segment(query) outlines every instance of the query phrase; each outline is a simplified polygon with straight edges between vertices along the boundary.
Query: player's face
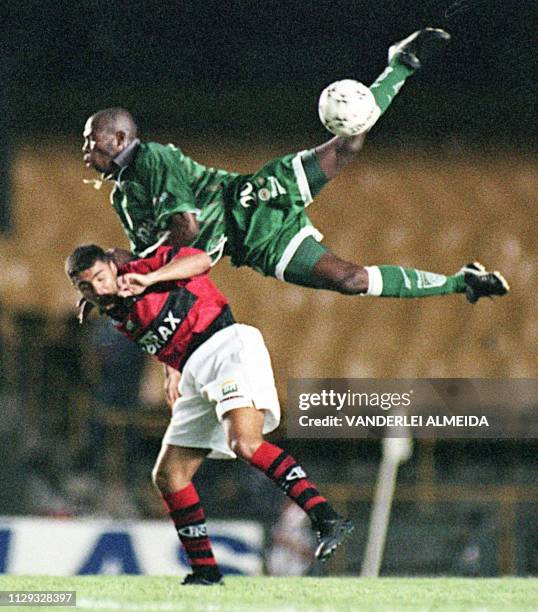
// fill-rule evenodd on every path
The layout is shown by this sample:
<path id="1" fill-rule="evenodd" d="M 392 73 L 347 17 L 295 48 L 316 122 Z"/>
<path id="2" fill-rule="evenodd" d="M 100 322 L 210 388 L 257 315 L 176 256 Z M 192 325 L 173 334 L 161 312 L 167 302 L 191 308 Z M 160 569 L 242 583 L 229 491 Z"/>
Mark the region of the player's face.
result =
<path id="1" fill-rule="evenodd" d="M 86 123 L 83 134 L 84 142 L 82 150 L 83 152 L 83 160 L 86 166 L 95 170 L 101 173 L 107 173 L 113 170 L 112 161 L 121 150 L 122 148 L 118 143 L 115 135 L 104 130 L 98 129 L 91 116 Z"/>
<path id="2" fill-rule="evenodd" d="M 118 289 L 117 278 L 117 268 L 113 262 L 100 261 L 98 260 L 92 267 L 82 272 L 77 276 L 74 284 L 86 300 L 105 309 L 110 308 L 114 305 L 117 300 Z"/>

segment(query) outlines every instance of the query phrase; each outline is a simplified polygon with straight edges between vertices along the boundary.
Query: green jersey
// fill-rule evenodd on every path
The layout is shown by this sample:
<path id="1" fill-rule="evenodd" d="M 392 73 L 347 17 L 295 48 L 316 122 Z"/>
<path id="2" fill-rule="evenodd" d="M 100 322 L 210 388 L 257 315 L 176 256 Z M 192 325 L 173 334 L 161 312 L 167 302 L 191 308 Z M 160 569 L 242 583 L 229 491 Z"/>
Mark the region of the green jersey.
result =
<path id="1" fill-rule="evenodd" d="M 190 245 L 210 252 L 226 239 L 223 255 L 229 255 L 236 266 L 247 265 L 264 274 L 280 277 L 301 241 L 309 235 L 321 240 L 321 235 L 312 225 L 305 212 L 305 208 L 312 200 L 310 185 L 303 164 L 305 154 L 292 154 L 273 160 L 251 175 L 243 175 L 207 167 L 191 159 L 175 146 L 140 142 L 127 166 L 121 167 L 114 179 L 115 184 L 111 197 L 113 207 L 118 215 L 130 242 L 132 252 L 138 256 L 145 256 L 166 240 L 170 217 L 178 213 L 190 212 L 197 216 L 200 233 Z"/>
<path id="2" fill-rule="evenodd" d="M 195 246 L 208 251 L 225 232 L 224 223 L 223 188 L 239 175 L 205 167 L 185 155 L 175 146 L 152 143 L 140 143 L 129 165 L 121 168 L 115 179 L 115 185 L 111 195 L 112 206 L 117 214 L 128 237 L 132 252 L 138 256 L 143 256 L 155 249 L 165 237 L 170 217 L 179 213 L 189 212 L 197 215 L 201 230 Z"/>

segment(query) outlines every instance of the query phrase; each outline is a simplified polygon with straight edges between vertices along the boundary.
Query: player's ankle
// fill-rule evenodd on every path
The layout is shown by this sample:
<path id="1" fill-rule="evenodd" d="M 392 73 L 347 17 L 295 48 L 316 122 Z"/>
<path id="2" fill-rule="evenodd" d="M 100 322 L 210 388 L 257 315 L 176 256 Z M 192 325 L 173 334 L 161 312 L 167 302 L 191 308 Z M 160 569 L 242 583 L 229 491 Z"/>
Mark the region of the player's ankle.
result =
<path id="1" fill-rule="evenodd" d="M 196 566 L 192 566 L 192 570 L 193 574 L 200 576 L 209 580 L 218 580 L 223 577 L 217 565 L 198 565 Z"/>
<path id="2" fill-rule="evenodd" d="M 314 526 L 318 525 L 325 521 L 330 521 L 335 520 L 341 518 L 340 516 L 332 507 L 327 501 L 318 504 L 311 509 L 308 513 L 311 520 Z"/>
<path id="3" fill-rule="evenodd" d="M 398 53 L 394 55 L 388 63 L 388 67 L 392 68 L 394 70 L 405 71 L 405 77 L 412 75 L 416 72 L 417 68 L 412 68 L 409 64 L 403 61 L 403 54 Z"/>

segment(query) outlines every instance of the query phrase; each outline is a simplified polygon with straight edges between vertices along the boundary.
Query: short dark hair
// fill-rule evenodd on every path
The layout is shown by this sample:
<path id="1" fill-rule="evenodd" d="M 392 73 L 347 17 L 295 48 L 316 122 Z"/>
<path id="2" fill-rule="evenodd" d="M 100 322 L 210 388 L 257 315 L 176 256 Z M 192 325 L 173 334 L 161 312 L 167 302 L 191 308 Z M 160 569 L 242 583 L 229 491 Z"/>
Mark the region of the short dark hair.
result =
<path id="1" fill-rule="evenodd" d="M 114 132 L 120 129 L 124 131 L 130 141 L 137 137 L 137 126 L 133 117 L 129 111 L 120 107 L 113 107 L 98 111 L 92 116 L 93 118 L 94 125 L 98 130 L 102 130 L 106 132 Z"/>
<path id="2" fill-rule="evenodd" d="M 87 245 L 82 245 L 76 248 L 67 258 L 65 264 L 65 271 L 68 277 L 72 280 L 82 272 L 90 268 L 98 261 L 108 262 L 111 261 L 111 255 L 99 246 L 92 244 Z"/>

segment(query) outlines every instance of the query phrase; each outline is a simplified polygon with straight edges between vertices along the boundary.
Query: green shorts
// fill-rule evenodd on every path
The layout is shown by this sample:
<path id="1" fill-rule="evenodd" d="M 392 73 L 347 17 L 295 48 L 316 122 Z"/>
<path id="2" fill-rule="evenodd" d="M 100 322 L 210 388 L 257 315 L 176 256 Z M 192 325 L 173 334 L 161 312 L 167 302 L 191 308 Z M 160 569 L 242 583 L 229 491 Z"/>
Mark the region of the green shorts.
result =
<path id="1" fill-rule="evenodd" d="M 226 206 L 226 232 L 228 239 L 226 251 L 235 266 L 248 266 L 267 276 L 273 276 L 284 281 L 284 272 L 305 238 L 313 237 L 318 243 L 324 236 L 313 226 L 305 210 L 327 181 L 312 150 L 279 157 L 269 162 L 254 174 L 237 177 L 227 188 L 225 196 Z M 320 245 L 319 259 L 324 250 Z"/>

